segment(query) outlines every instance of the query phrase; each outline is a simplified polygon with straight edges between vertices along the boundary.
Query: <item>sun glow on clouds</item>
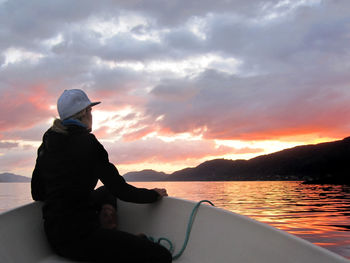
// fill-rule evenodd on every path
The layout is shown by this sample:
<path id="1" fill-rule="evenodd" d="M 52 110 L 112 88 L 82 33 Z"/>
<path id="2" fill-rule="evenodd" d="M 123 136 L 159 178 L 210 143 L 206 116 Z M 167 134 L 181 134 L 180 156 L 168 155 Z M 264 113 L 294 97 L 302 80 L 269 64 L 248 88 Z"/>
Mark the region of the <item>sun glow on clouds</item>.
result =
<path id="1" fill-rule="evenodd" d="M 319 138 L 313 134 L 305 135 L 286 137 L 282 139 L 278 140 L 248 140 L 250 141 L 242 140 L 215 140 L 215 143 L 219 146 L 221 145 L 231 147 L 237 149 L 231 154 L 227 154 L 222 157 L 229 159 L 250 159 L 260 155 L 268 154 L 295 147 L 300 145 L 311 144 L 315 144 L 337 140 L 339 138 L 331 138 L 325 137 Z"/>
<path id="2" fill-rule="evenodd" d="M 267 154 L 278 151 L 283 149 L 290 148 L 300 145 L 300 142 L 282 142 L 277 140 L 255 141 L 251 141 L 229 140 L 215 140 L 217 145 L 222 145 L 231 147 L 237 149 L 233 154 L 225 155 L 225 158 L 232 159 L 249 159 L 262 154 Z"/>
<path id="3" fill-rule="evenodd" d="M 122 113 L 111 112 L 98 110 L 94 110 L 93 113 L 93 128 L 97 126 L 97 134 L 101 136 L 103 140 L 104 139 L 108 139 L 112 140 L 115 139 L 120 138 L 120 134 L 113 136 L 113 132 L 123 126 L 123 124 L 119 119 L 119 117 L 115 117 Z M 98 129 L 102 127 L 105 127 L 104 132 L 104 134 L 100 134 L 98 130 Z"/>
<path id="4" fill-rule="evenodd" d="M 203 129 L 191 132 L 175 133 L 159 130 L 156 124 L 164 118 L 164 116 L 159 116 L 152 125 L 148 122 L 143 123 L 143 114 L 131 107 L 127 107 L 123 109 L 114 111 L 104 111 L 96 108 L 93 112 L 94 120 L 94 127 L 97 127 L 94 133 L 103 142 L 115 143 L 120 146 L 128 148 L 126 145 L 131 145 L 130 149 L 139 143 L 152 144 L 153 141 L 164 145 L 163 147 L 152 145 L 157 148 L 155 157 L 149 157 L 142 158 L 132 161 L 130 157 L 125 158 L 118 154 L 114 154 L 111 160 L 115 162 L 121 173 L 125 173 L 131 171 L 146 169 L 154 169 L 170 173 L 176 170 L 182 169 L 189 166 L 195 166 L 207 160 L 219 158 L 232 159 L 250 159 L 260 155 L 267 154 L 305 144 L 312 144 L 335 140 L 336 138 L 319 138 L 313 134 L 287 137 L 280 140 L 275 139 L 273 140 L 228 140 L 207 140 L 203 139 Z M 158 153 L 160 147 L 166 152 L 167 147 L 172 152 L 173 160 L 169 163 L 167 159 L 162 159 Z M 191 153 L 202 150 L 195 149 L 192 147 L 203 147 L 202 142 L 213 142 L 212 148 L 207 148 L 201 153 L 190 157 Z M 149 146 L 138 146 L 135 151 L 143 151 L 148 152 L 152 156 L 154 149 L 149 148 Z M 184 142 L 189 143 L 189 148 L 184 151 L 183 147 L 178 148 L 178 144 L 184 144 Z M 178 150 L 183 159 L 175 157 Z M 221 146 L 225 148 L 225 151 L 220 151 Z M 183 155 L 186 151 L 187 158 Z"/>
<path id="5" fill-rule="evenodd" d="M 94 122 L 93 127 L 97 128 L 96 132 L 98 136 L 100 136 L 102 140 L 107 141 L 111 141 L 118 140 L 127 134 L 135 132 L 145 127 L 136 124 L 142 119 L 140 116 L 141 114 L 130 107 L 126 108 L 113 111 L 93 110 L 93 120 Z M 99 129 L 103 126 L 103 133 Z"/>

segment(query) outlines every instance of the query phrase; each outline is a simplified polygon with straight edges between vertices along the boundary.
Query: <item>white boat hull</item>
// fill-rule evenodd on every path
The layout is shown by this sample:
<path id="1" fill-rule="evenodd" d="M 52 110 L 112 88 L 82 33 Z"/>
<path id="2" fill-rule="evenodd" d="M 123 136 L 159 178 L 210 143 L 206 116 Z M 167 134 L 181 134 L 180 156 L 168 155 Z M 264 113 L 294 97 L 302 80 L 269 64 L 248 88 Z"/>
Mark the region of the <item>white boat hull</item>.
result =
<path id="1" fill-rule="evenodd" d="M 202 204 L 198 210 L 187 247 L 182 256 L 174 262 L 183 263 L 230 263 L 234 262 L 245 263 L 317 263 L 327 263 L 350 262 L 349 260 L 292 235 L 246 217 L 221 209 Z M 71 262 L 55 255 L 48 246 L 43 231 L 41 216 L 41 203 L 33 203 L 28 205 L 15 209 L 0 215 L 0 263 L 63 262 Z M 185 236 L 189 217 L 196 202 L 167 197 L 158 203 L 143 205 L 118 201 L 119 225 L 120 229 L 134 233 L 144 233 L 155 238 L 166 237 L 174 244 L 175 254 L 181 249 Z"/>

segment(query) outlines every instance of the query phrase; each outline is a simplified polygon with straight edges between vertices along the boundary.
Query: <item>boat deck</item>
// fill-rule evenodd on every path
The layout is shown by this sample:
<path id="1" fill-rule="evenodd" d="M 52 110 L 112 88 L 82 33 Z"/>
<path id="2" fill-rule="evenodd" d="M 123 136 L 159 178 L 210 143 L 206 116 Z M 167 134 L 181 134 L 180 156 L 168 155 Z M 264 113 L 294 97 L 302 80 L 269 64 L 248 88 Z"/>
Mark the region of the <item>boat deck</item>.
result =
<path id="1" fill-rule="evenodd" d="M 188 245 L 184 253 L 176 262 L 181 263 L 230 263 L 235 262 L 246 263 L 350 263 L 350 261 L 327 250 L 265 224 L 261 223 L 249 218 L 221 209 L 205 205 L 201 205 L 194 222 Z M 0 215 L 0 262 L 13 263 L 46 263 L 73 262 L 66 259 L 56 256 L 49 247 L 44 234 L 41 216 L 41 203 L 32 203 Z M 119 223 L 120 229 L 132 233 L 144 233 L 156 238 L 165 237 L 172 241 L 175 247 L 175 254 L 181 248 L 185 237 L 189 216 L 196 203 L 189 201 L 168 197 L 154 204 L 142 205 L 127 203 L 118 201 Z"/>

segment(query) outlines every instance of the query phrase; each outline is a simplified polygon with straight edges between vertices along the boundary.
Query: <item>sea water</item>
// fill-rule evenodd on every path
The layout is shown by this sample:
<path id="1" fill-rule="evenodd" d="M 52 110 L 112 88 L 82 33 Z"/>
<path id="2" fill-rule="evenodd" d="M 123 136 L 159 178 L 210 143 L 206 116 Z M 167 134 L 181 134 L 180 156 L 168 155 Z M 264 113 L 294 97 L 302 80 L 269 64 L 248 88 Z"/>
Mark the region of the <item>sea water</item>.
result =
<path id="1" fill-rule="evenodd" d="M 211 201 L 218 207 L 250 217 L 288 232 L 332 251 L 350 259 L 350 187 L 333 185 L 305 185 L 300 182 L 258 182 L 136 182 L 130 183 L 138 187 L 153 188 L 166 188 L 170 196 L 197 201 L 206 199 Z M 0 213 L 12 208 L 31 202 L 30 189 L 30 183 L 0 183 Z"/>

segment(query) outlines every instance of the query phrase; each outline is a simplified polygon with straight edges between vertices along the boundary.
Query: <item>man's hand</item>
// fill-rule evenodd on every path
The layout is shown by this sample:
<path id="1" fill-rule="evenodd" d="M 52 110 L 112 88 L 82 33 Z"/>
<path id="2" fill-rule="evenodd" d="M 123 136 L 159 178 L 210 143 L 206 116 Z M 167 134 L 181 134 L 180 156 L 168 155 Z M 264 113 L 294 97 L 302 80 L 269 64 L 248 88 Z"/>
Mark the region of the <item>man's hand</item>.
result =
<path id="1" fill-rule="evenodd" d="M 155 189 L 151 189 L 157 192 L 160 196 L 161 197 L 168 196 L 166 189 L 162 188 L 153 188 Z"/>

